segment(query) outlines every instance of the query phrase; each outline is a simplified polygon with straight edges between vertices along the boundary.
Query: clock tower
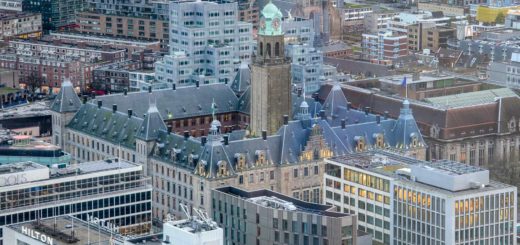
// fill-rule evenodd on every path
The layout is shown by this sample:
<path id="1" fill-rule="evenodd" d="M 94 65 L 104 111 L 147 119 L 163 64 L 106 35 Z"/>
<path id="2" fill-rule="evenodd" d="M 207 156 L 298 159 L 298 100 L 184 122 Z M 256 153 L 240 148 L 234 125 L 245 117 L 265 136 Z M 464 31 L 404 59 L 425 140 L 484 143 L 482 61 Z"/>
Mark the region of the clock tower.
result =
<path id="1" fill-rule="evenodd" d="M 269 135 L 276 133 L 283 124 L 283 115 L 292 115 L 291 98 L 291 86 L 290 63 L 285 57 L 284 48 L 284 36 L 281 25 L 283 14 L 271 1 L 262 9 L 258 33 L 257 48 L 251 69 L 251 132 L 254 135 L 260 135 L 263 130 L 266 130 Z"/>

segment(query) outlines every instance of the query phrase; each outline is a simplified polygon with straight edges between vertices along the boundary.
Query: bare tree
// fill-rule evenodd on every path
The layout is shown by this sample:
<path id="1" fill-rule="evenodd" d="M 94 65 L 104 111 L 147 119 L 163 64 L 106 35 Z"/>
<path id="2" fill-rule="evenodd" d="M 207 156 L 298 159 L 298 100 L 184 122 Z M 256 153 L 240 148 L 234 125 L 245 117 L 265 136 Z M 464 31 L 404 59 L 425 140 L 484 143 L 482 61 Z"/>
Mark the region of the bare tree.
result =
<path id="1" fill-rule="evenodd" d="M 25 81 L 27 89 L 33 94 L 35 93 L 37 89 L 40 89 L 43 84 L 44 86 L 44 80 L 40 77 L 34 72 L 31 73 L 31 74 L 26 77 Z"/>

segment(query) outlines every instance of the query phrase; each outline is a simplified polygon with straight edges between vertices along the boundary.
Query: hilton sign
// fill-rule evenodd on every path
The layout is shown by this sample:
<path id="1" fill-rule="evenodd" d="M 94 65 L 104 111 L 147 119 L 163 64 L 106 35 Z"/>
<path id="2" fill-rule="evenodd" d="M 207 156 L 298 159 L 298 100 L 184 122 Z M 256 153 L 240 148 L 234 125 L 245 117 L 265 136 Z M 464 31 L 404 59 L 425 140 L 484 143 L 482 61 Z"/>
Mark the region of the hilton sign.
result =
<path id="1" fill-rule="evenodd" d="M 54 239 L 47 235 L 29 228 L 22 226 L 21 228 L 22 234 L 23 234 L 37 240 L 42 242 L 42 243 L 50 245 L 54 245 Z"/>

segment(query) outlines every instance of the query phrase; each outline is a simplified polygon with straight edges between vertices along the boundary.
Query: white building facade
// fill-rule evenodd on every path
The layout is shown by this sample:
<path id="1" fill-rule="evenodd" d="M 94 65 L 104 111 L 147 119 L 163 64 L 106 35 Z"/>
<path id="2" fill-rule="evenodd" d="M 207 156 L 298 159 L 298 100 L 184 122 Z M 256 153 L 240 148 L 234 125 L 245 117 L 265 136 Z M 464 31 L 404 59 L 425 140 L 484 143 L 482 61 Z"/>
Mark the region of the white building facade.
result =
<path id="1" fill-rule="evenodd" d="M 516 218 L 516 201 L 517 187 L 489 180 L 489 171 L 476 167 L 449 161 L 426 162 L 381 152 L 370 154 L 362 154 L 327 160 L 326 173 L 324 177 L 325 195 L 325 203 L 339 207 L 344 212 L 358 215 L 359 229 L 372 234 L 375 240 L 384 244 L 401 244 L 405 245 L 422 244 L 516 244 L 515 236 Z"/>
<path id="2" fill-rule="evenodd" d="M 249 63 L 253 52 L 252 24 L 243 22 L 237 21 L 238 9 L 237 3 L 221 3 L 201 1 L 191 2 L 174 2 L 170 4 L 170 54 L 165 56 L 163 60 L 156 63 L 156 80 L 161 83 L 175 83 L 181 86 L 191 84 L 196 81 L 203 83 L 210 83 L 217 82 L 224 83 L 231 82 L 236 74 L 236 70 L 241 62 Z M 200 76 L 206 77 L 202 80 Z"/>

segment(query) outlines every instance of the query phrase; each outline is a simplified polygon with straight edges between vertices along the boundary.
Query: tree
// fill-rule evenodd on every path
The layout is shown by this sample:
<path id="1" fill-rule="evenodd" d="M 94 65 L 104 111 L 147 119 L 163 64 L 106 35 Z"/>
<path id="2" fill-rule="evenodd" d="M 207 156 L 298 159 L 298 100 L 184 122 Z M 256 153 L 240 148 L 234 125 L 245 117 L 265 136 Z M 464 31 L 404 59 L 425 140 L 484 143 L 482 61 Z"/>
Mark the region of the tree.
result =
<path id="1" fill-rule="evenodd" d="M 38 77 L 35 72 L 32 72 L 31 74 L 26 77 L 25 82 L 27 88 L 33 95 L 36 91 L 37 90 L 41 88 L 41 87 L 44 83 L 43 79 L 40 78 L 42 77 Z"/>
<path id="2" fill-rule="evenodd" d="M 497 24 L 504 24 L 505 22 L 505 16 L 503 12 L 499 12 L 496 17 L 495 22 Z"/>

